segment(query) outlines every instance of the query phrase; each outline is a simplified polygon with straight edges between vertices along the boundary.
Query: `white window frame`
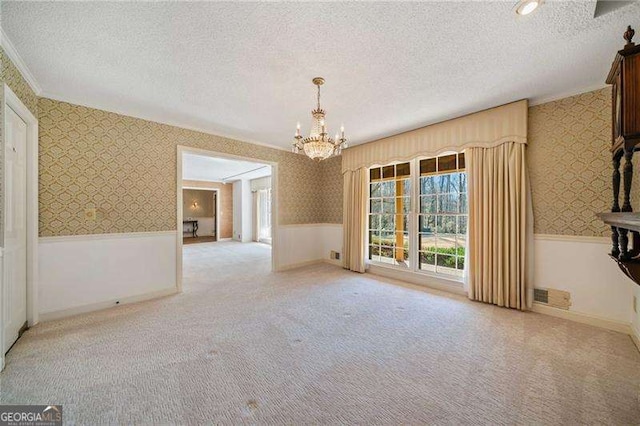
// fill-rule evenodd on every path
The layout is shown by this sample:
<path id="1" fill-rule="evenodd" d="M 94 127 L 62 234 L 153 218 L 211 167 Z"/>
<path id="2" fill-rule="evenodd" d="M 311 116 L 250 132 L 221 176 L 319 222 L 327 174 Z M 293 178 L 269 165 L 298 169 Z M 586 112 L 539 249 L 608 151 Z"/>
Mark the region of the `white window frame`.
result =
<path id="1" fill-rule="evenodd" d="M 440 273 L 433 271 L 423 270 L 419 268 L 419 255 L 418 246 L 419 242 L 418 221 L 420 201 L 420 175 L 419 168 L 421 160 L 428 159 L 434 157 L 418 157 L 408 161 L 398 161 L 389 163 L 382 165 L 374 165 L 368 168 L 366 173 L 367 191 L 367 200 L 366 215 L 367 231 L 365 235 L 366 257 L 365 262 L 369 265 L 396 270 L 402 272 L 406 272 L 434 278 L 462 283 L 463 277 L 451 274 Z M 369 221 L 371 212 L 370 193 L 371 184 L 370 173 L 370 169 L 378 167 L 407 163 L 410 163 L 411 199 L 411 208 L 408 214 L 409 246 L 409 267 L 405 267 L 398 265 L 373 260 L 369 258 L 370 241 L 369 236 Z M 437 157 L 446 156 L 455 152 L 446 152 L 438 155 Z M 468 265 L 465 262 L 465 269 Z"/>

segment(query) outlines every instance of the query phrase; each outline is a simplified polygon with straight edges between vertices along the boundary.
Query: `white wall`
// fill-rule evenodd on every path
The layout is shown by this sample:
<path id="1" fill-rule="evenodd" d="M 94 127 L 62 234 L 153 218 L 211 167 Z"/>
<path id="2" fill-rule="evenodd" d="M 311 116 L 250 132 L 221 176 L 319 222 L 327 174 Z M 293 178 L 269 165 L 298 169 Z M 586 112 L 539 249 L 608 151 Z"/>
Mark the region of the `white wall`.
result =
<path id="1" fill-rule="evenodd" d="M 342 254 L 342 225 L 336 224 L 307 224 L 303 225 L 279 225 L 277 235 L 278 241 L 277 245 L 278 253 L 279 269 L 287 269 L 312 263 L 330 259 L 329 255 L 331 250 L 337 251 Z M 341 265 L 341 260 L 331 262 Z"/>
<path id="2" fill-rule="evenodd" d="M 232 183 L 233 187 L 233 234 L 232 238 L 237 241 L 241 241 L 242 219 L 242 181 L 236 181 Z"/>
<path id="3" fill-rule="evenodd" d="M 615 321 L 628 323 L 632 321 L 633 287 L 637 286 L 621 272 L 616 264 L 607 254 L 611 250 L 609 238 L 602 238 L 551 236 L 536 235 L 534 242 L 534 286 L 564 290 L 570 292 L 572 304 L 570 311 Z"/>
<path id="4" fill-rule="evenodd" d="M 250 242 L 252 239 L 252 215 L 253 207 L 251 189 L 251 184 L 249 180 L 238 180 L 233 183 L 233 239 L 242 242 Z"/>
<path id="5" fill-rule="evenodd" d="M 40 320 L 47 320 L 116 305 L 116 301 L 123 303 L 142 300 L 176 292 L 176 231 L 166 232 L 90 235 L 78 236 L 39 238 L 39 304 Z"/>

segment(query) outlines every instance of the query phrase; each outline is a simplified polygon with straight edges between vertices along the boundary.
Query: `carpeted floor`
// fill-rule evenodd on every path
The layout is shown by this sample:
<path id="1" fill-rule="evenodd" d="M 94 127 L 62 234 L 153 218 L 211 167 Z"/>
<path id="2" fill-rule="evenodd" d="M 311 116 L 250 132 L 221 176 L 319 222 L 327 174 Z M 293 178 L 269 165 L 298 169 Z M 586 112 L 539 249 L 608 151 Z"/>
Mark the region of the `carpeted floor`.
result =
<path id="1" fill-rule="evenodd" d="M 538 314 L 516 312 L 406 285 L 400 285 L 324 264 L 281 273 L 269 273 L 269 246 L 221 242 L 185 247 L 185 289 L 184 294 L 37 325 L 26 333 L 8 355 L 6 369 L 0 376 L 1 403 L 63 404 L 66 422 L 82 424 L 124 423 L 233 424 L 346 424 L 640 424 L 640 355 L 628 336 Z"/>

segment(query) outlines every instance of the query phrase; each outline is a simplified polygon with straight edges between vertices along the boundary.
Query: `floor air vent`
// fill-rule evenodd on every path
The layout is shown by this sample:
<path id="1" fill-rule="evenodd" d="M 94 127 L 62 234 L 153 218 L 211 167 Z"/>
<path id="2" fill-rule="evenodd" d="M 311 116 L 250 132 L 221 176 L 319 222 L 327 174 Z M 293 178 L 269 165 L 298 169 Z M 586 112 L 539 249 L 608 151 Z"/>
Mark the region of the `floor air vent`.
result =
<path id="1" fill-rule="evenodd" d="M 558 308 L 564 309 L 568 309 L 571 305 L 570 294 L 569 292 L 553 289 L 534 288 L 534 302 Z"/>

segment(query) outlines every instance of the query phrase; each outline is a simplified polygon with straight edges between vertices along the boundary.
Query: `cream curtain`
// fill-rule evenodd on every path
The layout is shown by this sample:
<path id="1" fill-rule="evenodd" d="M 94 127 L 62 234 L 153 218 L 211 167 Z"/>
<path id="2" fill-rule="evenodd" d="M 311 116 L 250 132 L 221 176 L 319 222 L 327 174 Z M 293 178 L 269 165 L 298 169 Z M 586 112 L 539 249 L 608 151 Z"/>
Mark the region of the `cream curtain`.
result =
<path id="1" fill-rule="evenodd" d="M 469 148 L 465 152 L 468 186 L 469 220 L 468 229 L 468 294 L 471 299 L 506 307 L 524 310 L 528 308 L 528 287 L 532 237 L 532 219 L 528 179 L 525 157 L 526 153 L 526 144 L 508 142 L 491 148 Z"/>
<path id="2" fill-rule="evenodd" d="M 363 167 L 352 171 L 348 171 L 344 172 L 343 226 L 343 267 L 356 272 L 365 273 L 365 258 L 366 204 L 367 200 L 366 175 L 367 169 Z"/>

